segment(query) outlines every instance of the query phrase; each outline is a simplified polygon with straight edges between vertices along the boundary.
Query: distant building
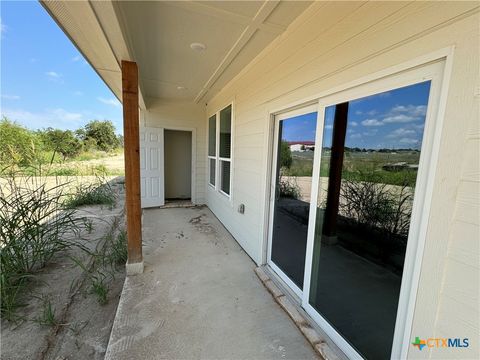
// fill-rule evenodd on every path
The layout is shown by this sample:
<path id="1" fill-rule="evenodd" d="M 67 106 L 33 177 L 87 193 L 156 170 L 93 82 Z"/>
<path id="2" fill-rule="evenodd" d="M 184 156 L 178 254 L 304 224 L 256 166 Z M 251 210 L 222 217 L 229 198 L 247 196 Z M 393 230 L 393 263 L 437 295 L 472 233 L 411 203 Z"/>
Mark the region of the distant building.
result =
<path id="1" fill-rule="evenodd" d="M 295 151 L 306 151 L 308 150 L 313 151 L 315 147 L 315 142 L 313 141 L 289 141 L 288 144 L 292 152 Z"/>

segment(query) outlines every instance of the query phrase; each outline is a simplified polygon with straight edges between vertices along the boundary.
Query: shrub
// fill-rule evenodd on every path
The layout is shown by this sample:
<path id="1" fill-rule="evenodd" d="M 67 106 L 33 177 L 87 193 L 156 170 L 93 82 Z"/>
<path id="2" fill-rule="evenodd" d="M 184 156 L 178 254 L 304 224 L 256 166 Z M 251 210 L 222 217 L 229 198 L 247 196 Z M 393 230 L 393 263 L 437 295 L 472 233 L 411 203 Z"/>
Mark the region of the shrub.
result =
<path id="1" fill-rule="evenodd" d="M 0 164 L 4 167 L 13 165 L 20 166 L 29 166 L 33 164 L 35 160 L 35 150 L 39 145 L 39 140 L 35 134 L 31 131 L 16 123 L 9 120 L 4 116 L 0 122 Z"/>
<path id="2" fill-rule="evenodd" d="M 280 146 L 280 158 L 279 156 L 280 167 L 283 167 L 288 169 L 291 167 L 292 163 L 292 156 L 290 148 L 287 141 L 282 140 Z"/>
<path id="3" fill-rule="evenodd" d="M 290 180 L 282 178 L 279 182 L 279 192 L 281 197 L 297 199 L 300 198 L 301 194 L 299 186 L 294 182 Z"/>
<path id="4" fill-rule="evenodd" d="M 357 173 L 354 179 L 343 179 L 340 194 L 340 213 L 352 221 L 359 223 L 364 226 L 372 228 L 376 228 L 383 232 L 388 238 L 395 235 L 403 237 L 407 237 L 409 228 L 414 189 L 405 184 L 401 186 L 393 186 L 379 182 L 378 175 L 374 174 L 361 173 Z"/>

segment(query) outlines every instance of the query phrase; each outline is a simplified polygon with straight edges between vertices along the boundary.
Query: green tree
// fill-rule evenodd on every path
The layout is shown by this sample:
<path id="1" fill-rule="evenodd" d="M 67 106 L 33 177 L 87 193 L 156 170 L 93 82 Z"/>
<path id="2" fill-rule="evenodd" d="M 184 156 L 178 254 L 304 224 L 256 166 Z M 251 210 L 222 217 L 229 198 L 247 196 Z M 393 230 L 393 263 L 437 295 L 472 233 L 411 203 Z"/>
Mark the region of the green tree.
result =
<path id="1" fill-rule="evenodd" d="M 74 131 L 74 133 L 76 138 L 83 142 L 86 138 L 85 128 L 81 128 Z"/>
<path id="2" fill-rule="evenodd" d="M 290 169 L 293 159 L 292 161 L 292 156 L 290 148 L 288 142 L 282 140 L 281 142 L 280 151 L 280 166 L 283 167 Z"/>
<path id="3" fill-rule="evenodd" d="M 28 166 L 32 165 L 35 159 L 36 149 L 39 145 L 39 141 L 35 133 L 16 123 L 11 121 L 4 116 L 0 121 L 0 163 L 2 168 L 9 165 Z"/>
<path id="4" fill-rule="evenodd" d="M 122 135 L 118 135 L 117 138 L 118 142 L 118 146 L 123 148 L 124 146 L 124 136 Z"/>
<path id="5" fill-rule="evenodd" d="M 108 151 L 115 148 L 119 146 L 117 137 L 115 133 L 115 128 L 112 122 L 108 120 L 101 121 L 99 120 L 94 120 L 85 125 L 85 140 L 94 139 L 98 148 L 104 151 Z"/>
<path id="6" fill-rule="evenodd" d="M 64 159 L 73 157 L 77 155 L 81 152 L 82 148 L 82 142 L 76 137 L 72 131 L 68 130 L 63 131 L 59 129 L 48 128 L 40 132 L 43 143 L 46 150 L 54 151 L 62 154 Z"/>

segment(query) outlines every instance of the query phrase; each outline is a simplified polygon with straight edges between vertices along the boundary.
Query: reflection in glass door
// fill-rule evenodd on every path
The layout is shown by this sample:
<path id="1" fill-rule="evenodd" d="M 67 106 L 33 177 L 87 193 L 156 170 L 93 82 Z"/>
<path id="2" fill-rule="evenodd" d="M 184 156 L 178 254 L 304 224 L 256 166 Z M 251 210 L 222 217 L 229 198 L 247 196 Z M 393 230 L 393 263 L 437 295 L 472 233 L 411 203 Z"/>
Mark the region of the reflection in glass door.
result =
<path id="1" fill-rule="evenodd" d="M 298 294 L 303 288 L 309 217 L 310 201 L 317 118 L 316 106 L 301 113 L 296 112 L 293 116 L 288 117 L 284 116 L 276 119 L 276 164 L 273 170 L 273 184 L 275 197 L 273 201 L 272 211 L 273 217 L 271 233 L 269 264 L 287 283 Z"/>
<path id="2" fill-rule="evenodd" d="M 323 139 L 317 150 L 321 157 L 313 248 L 311 279 L 308 302 L 358 353 L 368 359 L 386 359 L 390 357 L 394 332 L 407 243 L 430 88 L 430 81 L 413 85 L 359 99 L 336 104 L 325 108 Z"/>

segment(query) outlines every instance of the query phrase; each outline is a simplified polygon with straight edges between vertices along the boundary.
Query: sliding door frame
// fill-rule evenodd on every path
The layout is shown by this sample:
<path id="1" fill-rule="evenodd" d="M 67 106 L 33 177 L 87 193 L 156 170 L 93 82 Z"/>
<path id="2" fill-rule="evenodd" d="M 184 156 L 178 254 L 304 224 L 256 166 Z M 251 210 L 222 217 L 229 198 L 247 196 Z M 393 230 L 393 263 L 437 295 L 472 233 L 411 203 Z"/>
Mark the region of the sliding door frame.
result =
<path id="1" fill-rule="evenodd" d="M 278 152 L 280 139 L 279 136 L 280 121 L 286 120 L 293 117 L 310 113 L 317 112 L 318 108 L 318 101 L 310 104 L 306 104 L 297 108 L 289 110 L 285 112 L 274 115 L 274 133 L 272 159 L 272 164 L 270 184 L 271 192 L 270 191 L 269 221 L 267 251 L 267 263 L 286 285 L 301 299 L 303 291 L 273 262 L 271 257 L 272 253 L 273 228 L 275 208 L 277 181 Z"/>
<path id="2" fill-rule="evenodd" d="M 415 305 L 426 238 L 426 235 L 438 159 L 450 77 L 452 71 L 454 47 L 447 47 L 375 73 L 298 101 L 272 109 L 268 113 L 268 117 L 273 123 L 273 129 L 270 133 L 274 140 L 266 141 L 272 151 L 271 166 L 268 173 L 270 187 L 266 199 L 268 214 L 266 218 L 266 263 L 271 266 L 271 247 L 275 193 L 275 183 L 278 149 L 278 120 L 290 112 L 317 103 L 317 113 L 316 148 L 321 148 L 323 143 L 325 108 L 331 105 L 431 80 L 430 92 L 427 108 L 416 189 L 413 206 L 403 272 L 391 355 L 392 359 L 407 358 L 410 343 Z M 300 292 L 301 305 L 312 318 L 350 359 L 361 358 L 358 352 L 309 304 L 311 274 L 320 169 L 321 152 L 317 151 L 314 158 L 312 186 L 303 292 Z M 289 287 L 291 285 L 280 276 Z"/>
<path id="3" fill-rule="evenodd" d="M 406 329 L 411 327 L 411 323 L 407 324 L 407 313 L 414 303 L 410 301 L 413 289 L 419 285 L 414 283 L 412 276 L 415 268 L 421 267 L 421 258 L 418 246 L 422 247 L 426 237 L 421 235 L 421 229 L 426 227 L 428 219 L 425 210 L 430 205 L 426 201 L 426 189 L 433 186 L 433 178 L 428 176 L 432 161 L 432 145 L 438 133 L 435 128 L 444 69 L 444 60 L 399 73 L 328 96 L 320 98 L 317 125 L 317 148 L 321 148 L 323 143 L 325 109 L 330 106 L 424 82 L 431 81 L 420 158 L 419 167 L 410 223 L 404 267 L 397 311 L 391 358 L 404 358 L 399 354 L 406 353 L 409 341 L 403 341 Z M 334 328 L 309 302 L 315 234 L 315 229 L 321 161 L 321 151 L 315 152 L 310 213 L 310 220 L 308 230 L 307 250 L 302 305 L 307 312 L 350 358 L 361 358 L 360 354 Z"/>

